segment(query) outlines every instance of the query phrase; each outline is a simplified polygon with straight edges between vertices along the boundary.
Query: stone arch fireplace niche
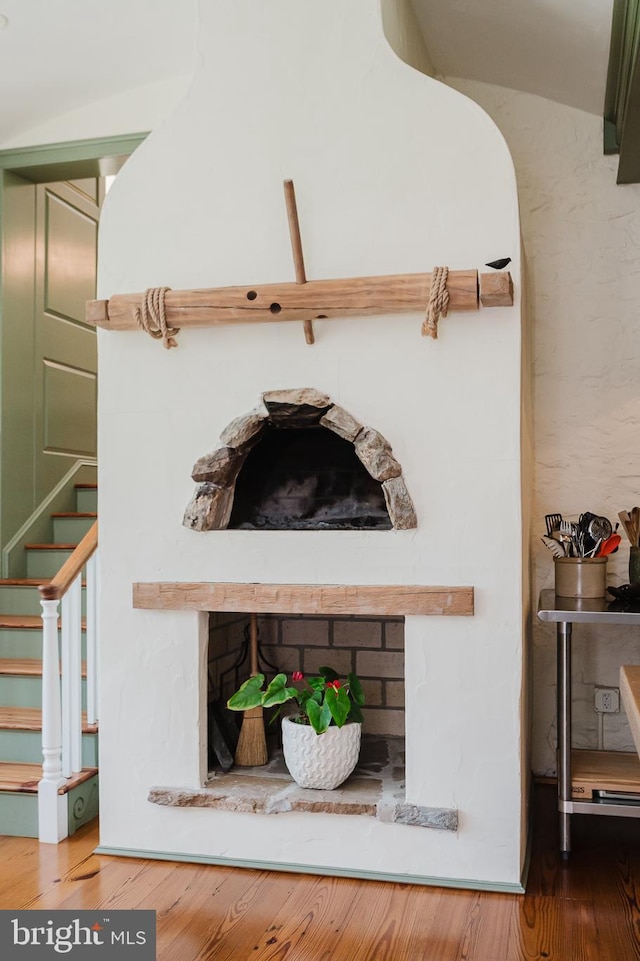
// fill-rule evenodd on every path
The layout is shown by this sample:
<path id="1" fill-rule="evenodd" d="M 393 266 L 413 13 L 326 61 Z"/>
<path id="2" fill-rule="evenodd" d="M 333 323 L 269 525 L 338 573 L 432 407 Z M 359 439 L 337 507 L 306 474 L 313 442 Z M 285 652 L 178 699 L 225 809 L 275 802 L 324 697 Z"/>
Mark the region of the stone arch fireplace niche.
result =
<path id="1" fill-rule="evenodd" d="M 412 529 L 417 526 L 416 514 L 399 465 L 387 440 L 375 430 L 364 425 L 326 395 L 312 388 L 270 391 L 262 395 L 263 406 L 233 420 L 221 433 L 220 446 L 198 459 L 191 474 L 198 486 L 184 513 L 183 525 L 196 531 L 231 529 L 366 530 Z"/>

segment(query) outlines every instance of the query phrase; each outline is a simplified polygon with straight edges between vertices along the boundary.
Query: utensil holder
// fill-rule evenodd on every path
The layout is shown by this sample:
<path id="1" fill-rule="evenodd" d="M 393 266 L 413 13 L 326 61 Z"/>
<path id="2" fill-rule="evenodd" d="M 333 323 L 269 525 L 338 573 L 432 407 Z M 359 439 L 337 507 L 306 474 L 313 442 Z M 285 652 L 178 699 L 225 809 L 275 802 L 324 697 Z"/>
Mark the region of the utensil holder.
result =
<path id="1" fill-rule="evenodd" d="M 640 583 L 640 547 L 635 546 L 631 546 L 629 556 L 629 583 L 633 584 Z"/>
<path id="2" fill-rule="evenodd" d="M 557 596 L 569 598 L 606 598 L 606 589 L 607 556 L 599 558 L 554 558 L 555 574 L 555 592 Z"/>

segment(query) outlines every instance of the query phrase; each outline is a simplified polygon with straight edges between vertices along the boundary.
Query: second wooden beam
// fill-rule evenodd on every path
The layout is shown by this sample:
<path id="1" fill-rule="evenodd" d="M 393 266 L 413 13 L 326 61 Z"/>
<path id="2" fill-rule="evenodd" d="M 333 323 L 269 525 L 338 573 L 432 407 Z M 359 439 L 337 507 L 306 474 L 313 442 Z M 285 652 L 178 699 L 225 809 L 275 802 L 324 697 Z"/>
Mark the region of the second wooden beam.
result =
<path id="1" fill-rule="evenodd" d="M 308 281 L 304 284 L 287 283 L 243 286 L 195 290 L 171 290 L 166 293 L 165 304 L 167 323 L 175 327 L 204 327 L 237 323 L 263 323 L 277 321 L 302 321 L 315 318 L 330 318 L 425 311 L 429 298 L 432 273 L 421 273 Z M 135 316 L 143 297 L 143 293 L 116 294 L 108 300 L 88 301 L 86 322 L 110 330 L 140 330 Z M 449 271 L 447 287 L 450 295 L 449 312 L 477 310 L 479 305 L 477 270 Z M 497 306 L 511 306 L 514 300 L 506 290 Z"/>

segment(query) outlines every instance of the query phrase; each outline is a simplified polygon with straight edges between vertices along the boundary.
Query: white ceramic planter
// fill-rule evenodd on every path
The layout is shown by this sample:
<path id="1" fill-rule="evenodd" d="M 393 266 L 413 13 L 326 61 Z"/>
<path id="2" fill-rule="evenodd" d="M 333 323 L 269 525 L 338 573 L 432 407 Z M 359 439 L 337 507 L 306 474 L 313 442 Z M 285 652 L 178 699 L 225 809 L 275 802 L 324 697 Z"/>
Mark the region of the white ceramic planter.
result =
<path id="1" fill-rule="evenodd" d="M 324 734 L 317 735 L 311 726 L 297 723 L 293 718 L 287 716 L 282 719 L 283 751 L 285 763 L 291 775 L 300 787 L 330 790 L 342 784 L 355 768 L 359 757 L 361 737 L 361 723 L 346 723 L 342 728 L 331 726 Z"/>

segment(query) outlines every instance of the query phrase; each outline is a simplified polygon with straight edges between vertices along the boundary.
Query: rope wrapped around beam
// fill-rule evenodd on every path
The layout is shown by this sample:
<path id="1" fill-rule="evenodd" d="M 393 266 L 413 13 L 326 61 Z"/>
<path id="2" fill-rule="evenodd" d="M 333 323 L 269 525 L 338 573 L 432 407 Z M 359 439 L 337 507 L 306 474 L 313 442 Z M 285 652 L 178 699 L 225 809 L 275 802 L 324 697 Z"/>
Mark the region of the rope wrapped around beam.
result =
<path id="1" fill-rule="evenodd" d="M 430 335 L 435 340 L 438 335 L 438 321 L 440 316 L 447 317 L 450 299 L 447 284 L 449 268 L 445 267 L 434 267 L 432 272 L 429 299 L 425 318 L 422 327 L 422 336 Z"/>
<path id="2" fill-rule="evenodd" d="M 162 339 L 164 347 L 168 349 L 178 346 L 175 336 L 179 333 L 180 328 L 172 328 L 167 325 L 165 307 L 165 294 L 172 289 L 168 287 L 148 288 L 144 294 L 141 307 L 136 309 L 135 314 L 138 325 L 154 339 Z"/>

